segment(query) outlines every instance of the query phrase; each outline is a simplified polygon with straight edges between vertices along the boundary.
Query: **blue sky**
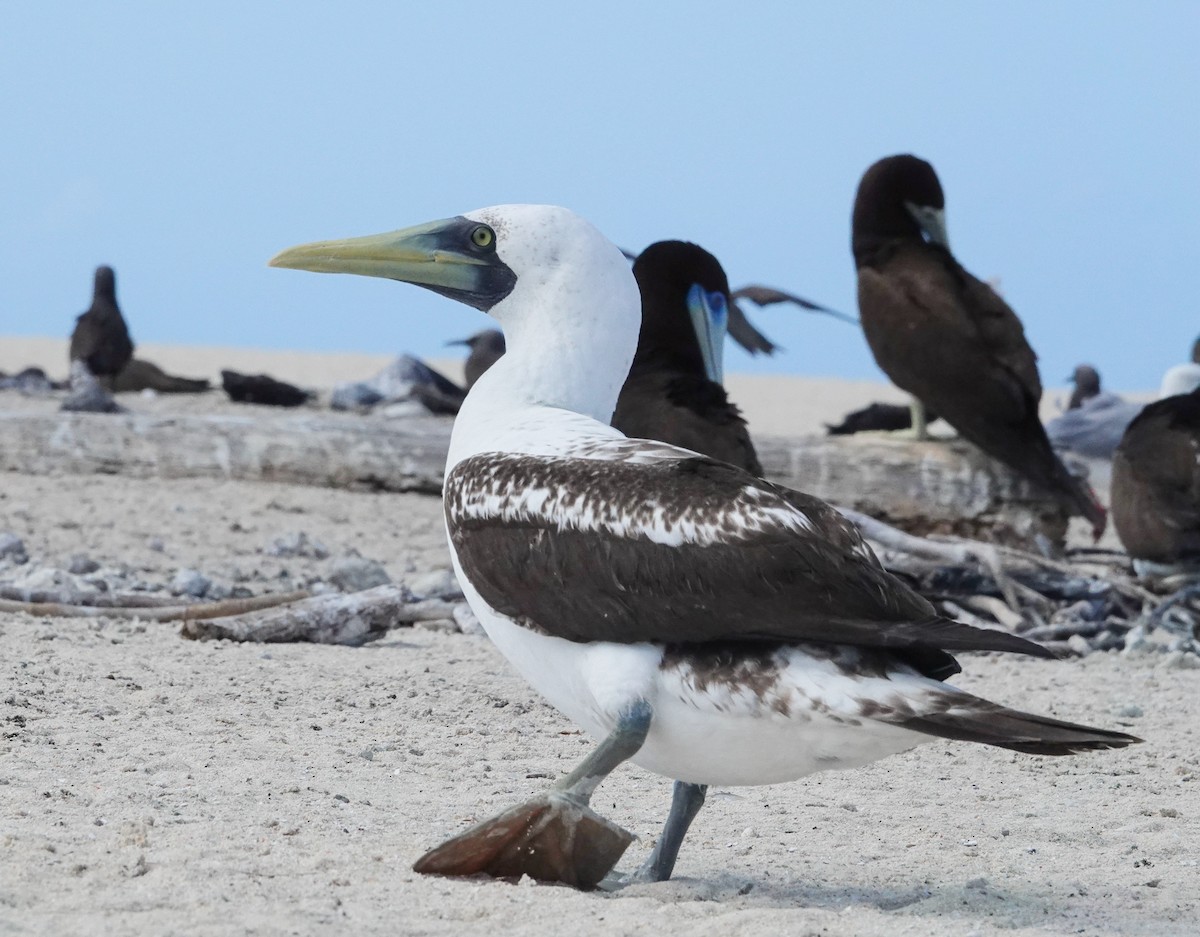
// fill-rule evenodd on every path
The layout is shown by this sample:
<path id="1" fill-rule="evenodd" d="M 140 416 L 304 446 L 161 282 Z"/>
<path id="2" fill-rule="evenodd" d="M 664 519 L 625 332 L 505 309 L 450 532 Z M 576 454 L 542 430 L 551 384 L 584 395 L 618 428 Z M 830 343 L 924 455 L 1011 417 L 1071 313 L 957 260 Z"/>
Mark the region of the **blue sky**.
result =
<path id="1" fill-rule="evenodd" d="M 1193 281 L 1200 267 L 1200 3 L 933 3 L 395 3 L 363 3 L 31 3 L 6 5 L 0 39 L 0 334 L 65 335 L 89 299 L 92 267 L 110 262 L 135 340 L 158 342 L 439 354 L 445 341 L 486 325 L 482 315 L 419 289 L 389 282 L 267 269 L 271 254 L 300 241 L 376 233 L 496 203 L 522 201 L 567 204 L 630 250 L 668 236 L 695 240 L 719 256 L 734 285 L 761 281 L 855 312 L 848 215 L 858 178 L 872 160 L 909 151 L 933 161 L 946 189 L 950 238 L 961 261 L 980 277 L 998 276 L 1040 357 L 1044 382 L 1057 385 L 1078 360 L 1093 361 L 1112 387 L 1154 387 L 1163 368 L 1183 359 L 1200 326 Z M 872 378 L 879 375 L 860 334 L 838 322 L 780 308 L 755 314 L 757 324 L 787 349 L 771 361 L 729 351 L 726 369 Z"/>

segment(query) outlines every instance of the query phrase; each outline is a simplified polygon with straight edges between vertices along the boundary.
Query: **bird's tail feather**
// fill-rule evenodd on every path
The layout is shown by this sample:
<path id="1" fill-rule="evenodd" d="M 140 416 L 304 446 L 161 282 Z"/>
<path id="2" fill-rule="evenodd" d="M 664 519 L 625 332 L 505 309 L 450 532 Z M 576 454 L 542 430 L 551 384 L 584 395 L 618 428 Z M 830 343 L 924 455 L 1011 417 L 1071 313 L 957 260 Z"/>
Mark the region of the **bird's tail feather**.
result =
<path id="1" fill-rule="evenodd" d="M 911 717 L 903 722 L 904 727 L 939 737 L 982 743 L 1031 754 L 1046 755 L 1066 755 L 1086 751 L 1125 747 L 1143 740 L 1124 733 L 1085 726 L 1044 716 L 1017 711 L 962 693 L 962 699 L 954 698 L 954 705 L 941 712 Z"/>
<path id="2" fill-rule="evenodd" d="M 1103 534 L 1107 523 L 1107 512 L 1100 503 L 1095 493 L 1087 481 L 1072 474 L 1056 455 L 1055 460 L 1056 465 L 1055 480 L 1082 516 L 1093 525 L 1093 537 L 1097 542 Z"/>

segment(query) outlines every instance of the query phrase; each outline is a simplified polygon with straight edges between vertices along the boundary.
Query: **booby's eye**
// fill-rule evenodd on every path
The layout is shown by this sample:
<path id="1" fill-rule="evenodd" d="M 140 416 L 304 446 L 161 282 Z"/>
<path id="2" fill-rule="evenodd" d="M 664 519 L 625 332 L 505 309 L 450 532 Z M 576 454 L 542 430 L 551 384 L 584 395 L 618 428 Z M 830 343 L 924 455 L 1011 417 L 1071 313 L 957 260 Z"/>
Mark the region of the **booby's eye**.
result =
<path id="1" fill-rule="evenodd" d="M 470 236 L 473 243 L 477 247 L 486 249 L 490 247 L 494 244 L 495 236 L 493 231 L 490 227 L 481 224 L 473 229 Z"/>

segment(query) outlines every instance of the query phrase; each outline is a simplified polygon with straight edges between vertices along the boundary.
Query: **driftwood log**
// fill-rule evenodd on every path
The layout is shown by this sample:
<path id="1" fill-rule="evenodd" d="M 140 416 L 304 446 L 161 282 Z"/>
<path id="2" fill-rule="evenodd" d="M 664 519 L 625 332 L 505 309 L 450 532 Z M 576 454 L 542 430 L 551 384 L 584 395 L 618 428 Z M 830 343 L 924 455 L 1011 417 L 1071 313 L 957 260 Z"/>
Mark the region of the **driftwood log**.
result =
<path id="1" fill-rule="evenodd" d="M 1158 649 L 1200 654 L 1200 585 L 1193 580 L 1150 584 L 1137 579 L 1128 556 L 1118 551 L 1072 550 L 1065 559 L 1053 558 L 1009 546 L 957 537 L 915 537 L 869 516 L 842 507 L 841 512 L 856 525 L 873 546 L 885 568 L 908 582 L 946 615 L 976 626 L 1008 630 L 1039 642 L 1064 655 L 1079 655 L 1101 650 Z M 1154 631 L 1168 640 L 1148 643 L 1146 637 Z"/>
<path id="2" fill-rule="evenodd" d="M 328 487 L 439 493 L 452 422 L 446 418 L 416 416 L 392 420 L 337 413 L 251 413 L 246 415 L 46 414 L 0 411 L 0 470 L 32 473 L 119 474 L 142 478 L 220 478 L 283 482 Z M 796 438 L 760 437 L 756 444 L 769 479 L 884 520 L 908 532 L 951 534 L 1025 546 L 1034 546 L 1039 535 L 1060 542 L 1067 520 L 1061 504 L 961 440 L 920 442 L 883 436 L 815 437 Z"/>
<path id="3" fill-rule="evenodd" d="M 451 422 L 446 418 L 414 417 L 390 421 L 333 413 L 250 413 L 246 415 L 175 415 L 0 412 L 0 470 L 28 473 L 116 474 L 139 478 L 221 478 L 292 483 L 327 487 L 440 493 Z"/>
<path id="4" fill-rule="evenodd" d="M 251 597 L 231 599 L 216 602 L 161 605 L 137 601 L 128 605 L 121 605 L 111 602 L 96 605 L 62 601 L 42 594 L 40 598 L 31 601 L 15 599 L 0 598 L 0 612 L 28 614 L 37 617 L 96 618 L 136 619 L 146 621 L 183 621 L 240 615 L 299 601 L 310 597 L 311 593 L 304 590 L 286 593 L 272 593 Z"/>
<path id="5" fill-rule="evenodd" d="M 384 585 L 350 594 L 334 593 L 312 597 L 266 610 L 203 620 L 186 620 L 181 629 L 181 636 L 194 639 L 222 639 L 263 643 L 294 642 L 352 645 L 360 645 L 381 636 L 389 630 L 421 621 L 453 620 L 455 603 L 436 598 L 418 598 L 401 586 Z"/>
<path id="6" fill-rule="evenodd" d="M 1068 516 L 1063 504 L 971 445 L 958 439 L 919 441 L 892 436 L 871 434 L 846 437 L 809 437 L 798 439 L 763 437 L 756 440 L 757 451 L 768 478 L 885 522 L 915 535 L 946 534 L 1034 548 L 1042 537 L 1055 544 L 1064 540 Z"/>

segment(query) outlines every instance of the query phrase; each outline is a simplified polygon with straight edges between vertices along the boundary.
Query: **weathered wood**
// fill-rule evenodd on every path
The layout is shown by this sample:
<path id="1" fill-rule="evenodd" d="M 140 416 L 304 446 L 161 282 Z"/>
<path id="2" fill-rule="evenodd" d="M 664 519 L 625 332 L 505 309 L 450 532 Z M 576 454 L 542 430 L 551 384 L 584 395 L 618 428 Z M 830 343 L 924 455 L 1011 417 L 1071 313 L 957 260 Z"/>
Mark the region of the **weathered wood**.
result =
<path id="1" fill-rule="evenodd" d="M 331 487 L 438 493 L 453 421 L 447 418 L 414 416 L 396 419 L 313 411 L 281 413 L 254 408 L 245 414 L 181 415 L 0 412 L 0 470 L 34 473 L 101 473 L 164 478 L 202 477 L 286 482 Z M 1056 542 L 1065 533 L 1066 515 L 1061 503 L 962 441 L 916 441 L 873 435 L 848 437 L 759 438 L 755 441 L 768 478 L 871 516 L 880 517 L 912 534 L 949 533 L 1029 546 L 1040 532 Z"/>
<path id="2" fill-rule="evenodd" d="M 1066 533 L 1067 511 L 1050 493 L 1040 490 L 970 444 L 959 440 L 921 441 L 873 434 L 848 437 L 758 438 L 755 445 L 768 478 L 861 513 L 883 519 L 910 534 L 950 534 L 1029 546 L 1040 536 L 1059 543 Z"/>
<path id="3" fill-rule="evenodd" d="M 183 637 L 195 639 L 222 639 L 265 643 L 290 642 L 360 645 L 380 636 L 390 629 L 422 621 L 452 619 L 456 603 L 435 599 L 417 599 L 403 587 L 389 584 L 350 594 L 336 593 L 312 597 L 277 608 L 222 618 L 186 621 L 180 630 Z"/>
<path id="4" fill-rule="evenodd" d="M 265 413 L 255 410 L 243 415 L 181 415 L 54 413 L 0 412 L 0 470 L 29 473 L 120 474 L 142 478 L 218 478 L 282 482 L 330 487 L 439 493 L 452 422 L 446 418 L 415 417 L 392 421 L 335 413 Z"/>
<path id="5" fill-rule="evenodd" d="M 216 602 L 150 606 L 141 603 L 127 606 L 107 605 L 93 605 L 52 601 L 25 601 L 0 598 L 0 612 L 26 614 L 39 617 L 138 619 L 148 621 L 186 621 L 233 616 L 296 602 L 309 598 L 312 593 L 302 590 L 285 593 L 273 593 L 257 596 L 224 600 Z"/>

